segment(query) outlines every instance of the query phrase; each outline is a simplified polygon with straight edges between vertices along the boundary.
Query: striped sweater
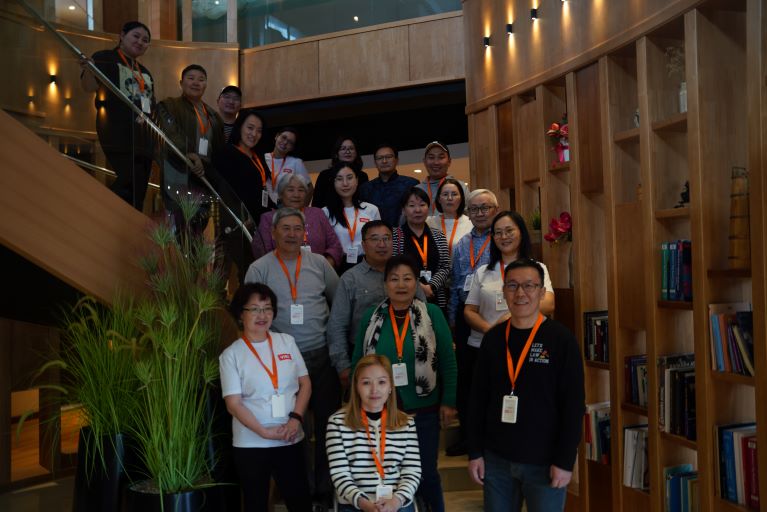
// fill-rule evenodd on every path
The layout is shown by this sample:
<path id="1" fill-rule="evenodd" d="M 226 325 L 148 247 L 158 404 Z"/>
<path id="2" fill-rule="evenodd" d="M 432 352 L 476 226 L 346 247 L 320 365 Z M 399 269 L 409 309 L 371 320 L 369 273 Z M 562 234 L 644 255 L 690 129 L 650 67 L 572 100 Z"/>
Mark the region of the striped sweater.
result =
<path id="1" fill-rule="evenodd" d="M 335 487 L 340 503 L 358 507 L 358 499 L 363 496 L 375 503 L 376 487 L 379 483 L 379 477 L 365 430 L 352 430 L 344 424 L 345 411 L 341 410 L 330 417 L 327 428 L 326 445 L 331 478 Z M 385 476 L 383 483 L 390 485 L 405 507 L 410 503 L 419 485 L 421 473 L 419 448 L 414 419 L 410 417 L 407 425 L 399 430 L 387 430 L 385 452 L 383 464 Z M 380 419 L 369 419 L 371 439 L 380 446 Z"/>
<path id="2" fill-rule="evenodd" d="M 435 294 L 437 305 L 446 313 L 451 265 L 447 240 L 440 230 L 431 229 L 427 224 L 424 229 L 432 240 L 437 249 L 437 257 L 429 256 L 428 266 L 432 273 L 430 284 Z M 420 259 L 415 249 L 407 250 L 413 245 L 409 242 L 406 248 L 406 240 L 413 234 L 405 223 L 403 226 L 397 227 L 393 230 L 393 255 L 408 254 L 420 263 Z"/>

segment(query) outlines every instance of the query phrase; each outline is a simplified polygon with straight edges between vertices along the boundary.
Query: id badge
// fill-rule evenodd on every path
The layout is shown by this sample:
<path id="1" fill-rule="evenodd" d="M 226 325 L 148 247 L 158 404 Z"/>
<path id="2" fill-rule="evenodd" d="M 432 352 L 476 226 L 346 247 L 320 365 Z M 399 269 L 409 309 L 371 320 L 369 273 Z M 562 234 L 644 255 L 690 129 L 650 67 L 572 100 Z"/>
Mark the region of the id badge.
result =
<path id="1" fill-rule="evenodd" d="M 198 153 L 201 156 L 207 156 L 208 152 L 208 141 L 206 138 L 202 138 L 199 140 Z"/>
<path id="2" fill-rule="evenodd" d="M 287 404 L 286 395 L 276 394 L 271 396 L 271 410 L 273 418 L 283 418 L 287 416 Z"/>
<path id="3" fill-rule="evenodd" d="M 503 397 L 502 412 L 501 422 L 505 423 L 516 423 L 517 419 L 518 403 L 518 397 L 515 395 L 507 395 Z"/>
<path id="4" fill-rule="evenodd" d="M 348 248 L 346 255 L 346 262 L 350 264 L 356 264 L 358 259 L 358 248 L 357 246 L 353 246 Z"/>
<path id="5" fill-rule="evenodd" d="M 498 291 L 495 296 L 495 311 L 507 311 L 508 307 L 506 301 L 502 292 Z"/>
<path id="6" fill-rule="evenodd" d="M 382 499 L 391 499 L 393 496 L 393 487 L 390 485 L 379 484 L 376 488 L 376 502 Z"/>
<path id="7" fill-rule="evenodd" d="M 426 283 L 429 283 L 431 280 L 432 274 L 430 270 L 421 270 L 420 272 L 420 276 L 418 277 L 425 279 Z"/>
<path id="8" fill-rule="evenodd" d="M 406 386 L 408 384 L 407 367 L 405 363 L 397 363 L 392 365 L 392 368 L 395 388 L 396 387 Z"/>
<path id="9" fill-rule="evenodd" d="M 292 304 L 290 308 L 290 321 L 291 325 L 303 325 L 304 320 L 304 316 L 303 305 L 299 304 Z"/>
<path id="10" fill-rule="evenodd" d="M 473 280 L 473 274 L 469 274 L 468 276 L 467 274 L 463 287 L 463 291 L 470 291 Z"/>
<path id="11" fill-rule="evenodd" d="M 269 203 L 269 194 L 267 190 L 262 190 L 261 203 L 262 207 L 267 208 Z"/>
<path id="12" fill-rule="evenodd" d="M 143 96 L 141 96 L 141 108 L 143 112 L 147 114 L 151 113 L 151 103 L 150 98 Z"/>

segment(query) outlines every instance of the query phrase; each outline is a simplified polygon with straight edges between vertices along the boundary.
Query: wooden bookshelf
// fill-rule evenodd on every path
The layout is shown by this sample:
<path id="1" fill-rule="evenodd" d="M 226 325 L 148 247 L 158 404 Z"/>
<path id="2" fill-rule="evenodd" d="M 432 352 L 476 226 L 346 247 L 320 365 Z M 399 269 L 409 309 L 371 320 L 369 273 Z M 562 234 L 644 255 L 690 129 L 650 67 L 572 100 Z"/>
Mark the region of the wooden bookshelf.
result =
<path id="1" fill-rule="evenodd" d="M 742 385 L 747 386 L 755 386 L 755 379 L 751 376 L 738 374 L 730 372 L 720 372 L 711 370 L 711 379 L 715 381 Z"/>
<path id="2" fill-rule="evenodd" d="M 639 143 L 639 128 L 637 127 L 615 133 L 613 138 L 614 142 L 618 143 L 631 142 Z"/>
<path id="3" fill-rule="evenodd" d="M 685 207 L 657 210 L 655 213 L 655 218 L 659 220 L 668 219 L 689 218 L 690 214 L 690 210 L 689 206 Z"/>
<path id="4" fill-rule="evenodd" d="M 648 416 L 648 411 L 647 407 L 643 407 L 627 401 L 623 401 L 621 404 L 621 408 L 625 411 L 630 412 L 644 416 Z"/>
<path id="5" fill-rule="evenodd" d="M 677 435 L 666 432 L 660 432 L 660 437 L 664 440 L 672 443 L 677 445 L 686 447 L 692 450 L 697 450 L 697 442 L 693 440 L 688 439 L 682 436 Z"/>
<path id="6" fill-rule="evenodd" d="M 664 309 L 687 310 L 693 311 L 693 302 L 685 301 L 678 301 L 659 300 L 657 303 L 658 308 Z"/>
<path id="7" fill-rule="evenodd" d="M 610 364 L 605 362 L 597 361 L 585 360 L 585 364 L 588 368 L 589 367 L 606 370 L 610 370 Z"/>
<path id="8" fill-rule="evenodd" d="M 652 130 L 658 132 L 668 131 L 675 132 L 687 132 L 687 112 L 679 112 L 674 114 L 673 114 L 667 118 L 652 123 Z"/>
<path id="9" fill-rule="evenodd" d="M 707 276 L 710 278 L 721 279 L 750 279 L 752 275 L 751 269 L 728 269 L 709 269 L 707 272 Z"/>

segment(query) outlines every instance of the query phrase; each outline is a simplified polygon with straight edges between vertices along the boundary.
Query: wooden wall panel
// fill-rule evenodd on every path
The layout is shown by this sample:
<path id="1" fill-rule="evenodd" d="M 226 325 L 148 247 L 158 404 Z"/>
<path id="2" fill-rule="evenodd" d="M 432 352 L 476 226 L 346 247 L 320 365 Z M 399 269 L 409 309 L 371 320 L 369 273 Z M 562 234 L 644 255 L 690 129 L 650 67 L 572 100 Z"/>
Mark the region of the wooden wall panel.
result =
<path id="1" fill-rule="evenodd" d="M 241 71 L 241 87 L 243 91 L 243 104 L 251 106 L 260 105 L 276 97 L 309 98 L 316 96 L 320 93 L 319 78 L 318 41 L 307 42 L 243 55 Z"/>
<path id="2" fill-rule="evenodd" d="M 409 78 L 408 57 L 408 27 L 396 27 L 391 29 L 370 31 L 341 37 L 327 39 L 319 41 L 319 81 L 321 93 L 330 95 L 348 92 L 350 90 L 364 90 L 384 88 L 407 82 Z"/>
<path id="3" fill-rule="evenodd" d="M 409 80 L 414 81 L 460 79 L 464 77 L 464 61 L 463 57 L 464 45 L 461 16 L 415 24 L 408 26 L 409 48 Z"/>
<path id="4" fill-rule="evenodd" d="M 497 110 L 498 116 L 498 147 L 499 169 L 499 184 L 500 188 L 504 189 L 508 188 L 512 189 L 516 186 L 514 182 L 515 176 L 514 154 L 513 137 L 513 117 L 511 101 L 507 101 L 498 105 Z"/>
<path id="5" fill-rule="evenodd" d="M 603 190 L 602 159 L 601 107 L 599 97 L 599 73 L 598 64 L 595 63 L 575 73 L 575 105 L 569 106 L 571 110 L 577 106 L 578 113 L 577 126 L 577 148 L 578 168 L 580 179 L 580 191 L 584 193 L 600 192 Z M 569 123 L 574 123 L 572 118 Z"/>
<path id="6" fill-rule="evenodd" d="M 472 188 L 485 188 L 497 190 L 497 186 L 493 187 L 493 181 L 489 171 L 490 165 L 489 161 L 490 157 L 490 145 L 489 140 L 494 134 L 490 125 L 490 114 L 488 110 L 485 110 L 472 115 L 474 124 L 473 134 L 474 138 L 474 143 L 470 146 L 470 150 L 473 155 L 471 172 L 472 184 Z"/>

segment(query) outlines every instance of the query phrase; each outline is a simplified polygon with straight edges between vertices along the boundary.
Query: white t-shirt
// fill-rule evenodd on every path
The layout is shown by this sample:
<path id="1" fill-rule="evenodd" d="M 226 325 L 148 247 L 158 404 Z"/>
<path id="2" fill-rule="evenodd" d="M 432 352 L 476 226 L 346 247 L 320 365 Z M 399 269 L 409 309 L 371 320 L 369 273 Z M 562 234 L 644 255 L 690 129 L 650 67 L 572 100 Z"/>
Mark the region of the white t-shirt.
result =
<path id="1" fill-rule="evenodd" d="M 362 201 L 358 213 L 357 223 L 353 245 L 351 242 L 349 231 L 346 226 L 330 218 L 330 214 L 327 207 L 321 208 L 328 219 L 336 234 L 343 248 L 344 254 L 348 254 L 351 247 L 356 248 L 356 254 L 360 255 L 364 254 L 361 244 L 362 240 L 361 230 L 365 223 L 375 220 L 380 220 L 380 214 L 379 209 L 374 205 Z M 350 225 L 354 226 L 355 211 L 354 207 L 344 208 L 344 212 Z"/>
<path id="2" fill-rule="evenodd" d="M 276 204 L 278 201 L 278 197 L 275 186 L 279 183 L 279 179 L 282 174 L 291 174 L 293 173 L 304 176 L 308 183 L 310 179 L 309 174 L 302 160 L 298 158 L 289 155 L 285 158 L 276 158 L 272 161 L 272 153 L 265 153 L 265 161 L 271 172 L 271 180 L 267 180 L 267 190 L 272 201 Z"/>
<path id="3" fill-rule="evenodd" d="M 473 276 L 471 286 L 465 304 L 478 306 L 480 316 L 492 326 L 500 319 L 509 312 L 506 300 L 503 296 L 503 284 L 500 271 L 500 267 L 497 263 L 492 270 L 488 270 L 488 264 L 479 267 Z M 466 344 L 476 348 L 480 347 L 484 334 L 472 329 Z M 554 292 L 547 268 L 544 263 L 538 262 L 544 270 L 544 287 L 547 292 Z"/>
<path id="4" fill-rule="evenodd" d="M 275 391 L 269 376 L 241 337 L 222 352 L 219 358 L 222 393 L 224 397 L 231 395 L 242 395 L 243 403 L 254 415 L 263 426 L 275 426 L 287 423 L 290 417 L 272 418 L 271 401 Z M 304 361 L 293 337 L 289 335 L 270 331 L 272 338 L 278 375 L 278 393 L 285 396 L 286 412 L 294 410 L 299 385 L 298 378 L 308 374 Z M 245 448 L 256 447 L 276 447 L 294 444 L 286 441 L 264 439 L 233 417 L 233 446 Z M 272 355 L 267 341 L 255 342 L 251 341 L 253 346 L 266 366 L 271 369 Z M 295 442 L 304 438 L 302 431 Z"/>
<path id="5" fill-rule="evenodd" d="M 473 225 L 470 220 L 466 215 L 462 215 L 457 219 L 445 219 L 445 230 L 442 229 L 442 219 L 443 215 L 438 212 L 436 214 L 427 218 L 427 225 L 431 228 L 443 232 L 451 250 L 451 260 L 452 258 L 452 249 L 463 236 L 471 232 Z M 453 239 L 451 244 L 451 236 L 453 227 L 456 222 L 459 222 Z"/>

